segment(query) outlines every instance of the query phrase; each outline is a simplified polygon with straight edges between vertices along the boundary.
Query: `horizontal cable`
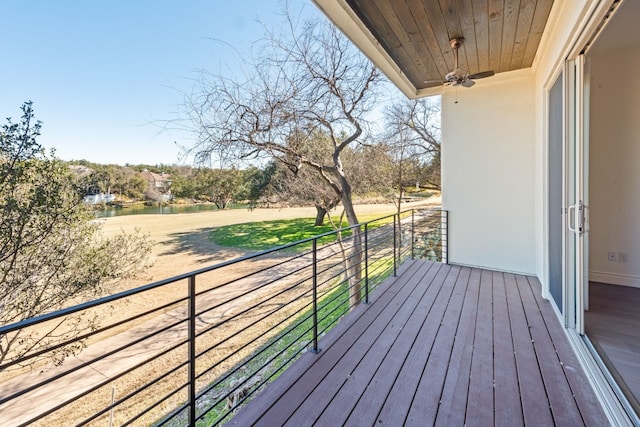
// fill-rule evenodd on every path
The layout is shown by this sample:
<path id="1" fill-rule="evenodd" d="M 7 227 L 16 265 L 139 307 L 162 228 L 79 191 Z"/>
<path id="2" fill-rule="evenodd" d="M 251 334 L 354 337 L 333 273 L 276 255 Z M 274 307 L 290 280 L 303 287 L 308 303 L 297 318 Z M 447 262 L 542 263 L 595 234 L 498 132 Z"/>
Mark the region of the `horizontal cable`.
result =
<path id="1" fill-rule="evenodd" d="M 28 387 L 4 398 L 0 399 L 0 405 L 19 397 L 42 386 L 53 382 L 81 369 L 90 366 L 96 362 L 104 359 L 145 340 L 168 330 L 184 322 L 186 320 L 178 320 L 178 321 L 164 327 L 151 334 L 146 335 L 108 352 L 81 364 L 66 371 L 60 373 L 46 380 Z M 181 342 L 184 344 L 185 341 Z"/>
<path id="2" fill-rule="evenodd" d="M 106 326 L 91 332 L 81 335 L 75 337 L 42 350 L 23 356 L 18 359 L 10 361 L 4 364 L 0 365 L 0 372 L 8 367 L 18 364 L 66 346 L 72 343 L 80 341 L 94 336 L 143 317 L 165 309 L 184 301 L 188 300 L 188 296 L 183 298 L 173 301 L 160 307 L 154 308 L 134 316 Z"/>

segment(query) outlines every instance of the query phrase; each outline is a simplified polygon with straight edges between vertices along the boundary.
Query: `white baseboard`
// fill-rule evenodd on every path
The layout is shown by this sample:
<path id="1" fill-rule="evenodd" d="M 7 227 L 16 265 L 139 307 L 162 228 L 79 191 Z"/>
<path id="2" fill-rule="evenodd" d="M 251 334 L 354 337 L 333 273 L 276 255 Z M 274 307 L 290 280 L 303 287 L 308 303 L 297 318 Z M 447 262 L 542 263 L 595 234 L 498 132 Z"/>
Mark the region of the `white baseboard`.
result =
<path id="1" fill-rule="evenodd" d="M 534 272 L 529 272 L 510 270 L 496 267 L 492 266 L 484 266 L 473 264 L 453 262 L 454 261 L 449 260 L 448 264 L 463 267 L 475 268 L 480 269 L 512 274 L 526 276 L 533 276 L 539 279 Z"/>
<path id="2" fill-rule="evenodd" d="M 600 282 L 610 284 L 620 285 L 640 288 L 640 277 L 636 276 L 623 275 L 619 274 L 612 273 L 608 273 L 596 271 L 589 271 L 589 281 Z"/>

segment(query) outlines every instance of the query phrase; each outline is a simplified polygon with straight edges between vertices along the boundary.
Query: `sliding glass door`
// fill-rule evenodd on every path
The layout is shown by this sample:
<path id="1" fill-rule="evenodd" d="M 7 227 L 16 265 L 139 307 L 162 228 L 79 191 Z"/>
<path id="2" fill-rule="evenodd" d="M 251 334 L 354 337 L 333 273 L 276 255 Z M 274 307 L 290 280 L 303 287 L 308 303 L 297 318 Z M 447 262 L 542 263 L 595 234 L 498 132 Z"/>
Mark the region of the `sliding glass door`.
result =
<path id="1" fill-rule="evenodd" d="M 563 240 L 565 217 L 565 211 L 563 203 L 563 174 L 564 168 L 563 164 L 564 156 L 564 110 L 563 106 L 564 84 L 564 74 L 562 71 L 556 79 L 548 93 L 548 189 L 547 211 L 548 219 L 548 272 L 549 294 L 561 314 L 565 314 L 564 301 L 565 303 L 563 271 Z"/>

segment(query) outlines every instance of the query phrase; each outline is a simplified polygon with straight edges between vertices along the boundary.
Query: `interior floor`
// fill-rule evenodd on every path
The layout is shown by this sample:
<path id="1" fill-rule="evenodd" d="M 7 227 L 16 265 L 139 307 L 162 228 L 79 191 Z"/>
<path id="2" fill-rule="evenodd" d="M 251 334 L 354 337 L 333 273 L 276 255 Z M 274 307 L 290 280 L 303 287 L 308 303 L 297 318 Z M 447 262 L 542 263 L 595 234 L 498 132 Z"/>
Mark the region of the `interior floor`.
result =
<path id="1" fill-rule="evenodd" d="M 632 405 L 637 411 L 640 406 L 640 288 L 636 288 L 592 282 L 589 283 L 589 310 L 585 312 L 585 327 L 587 335 L 615 378 Z"/>

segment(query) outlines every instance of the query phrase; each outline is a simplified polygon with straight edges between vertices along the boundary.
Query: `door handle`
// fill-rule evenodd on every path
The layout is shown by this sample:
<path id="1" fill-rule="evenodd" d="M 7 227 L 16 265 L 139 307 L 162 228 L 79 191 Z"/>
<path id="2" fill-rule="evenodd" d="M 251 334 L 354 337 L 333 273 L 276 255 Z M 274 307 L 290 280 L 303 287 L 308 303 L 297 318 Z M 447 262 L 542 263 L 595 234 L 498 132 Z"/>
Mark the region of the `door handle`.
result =
<path id="1" fill-rule="evenodd" d="M 578 204 L 569 206 L 567 210 L 568 221 L 567 228 L 571 231 L 578 235 L 583 234 L 586 230 L 586 209 L 587 209 L 582 200 L 579 200 Z"/>
<path id="2" fill-rule="evenodd" d="M 576 205 L 570 205 L 567 209 L 567 228 L 572 232 L 577 233 L 575 226 L 575 213 Z"/>

